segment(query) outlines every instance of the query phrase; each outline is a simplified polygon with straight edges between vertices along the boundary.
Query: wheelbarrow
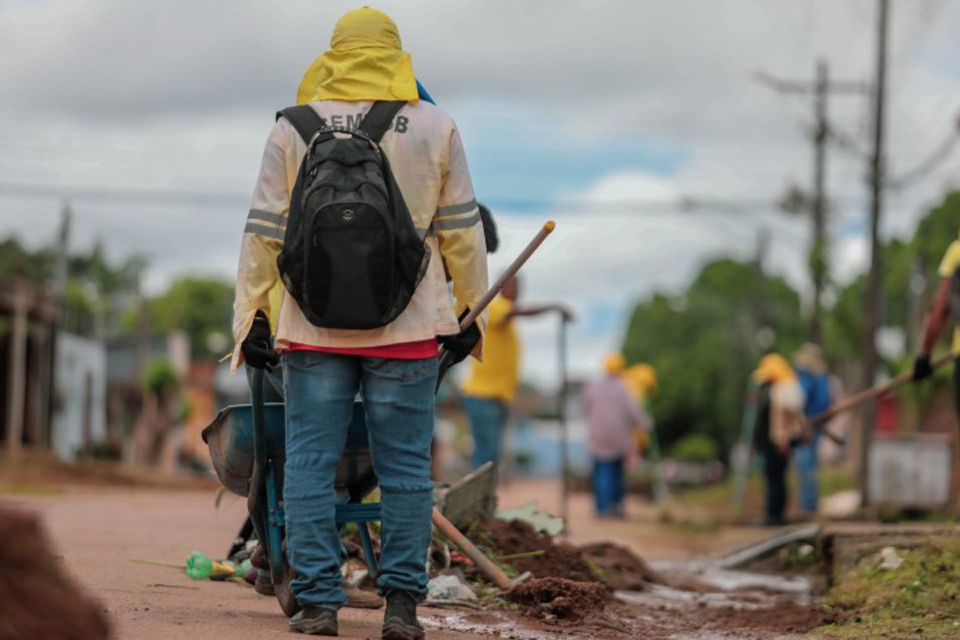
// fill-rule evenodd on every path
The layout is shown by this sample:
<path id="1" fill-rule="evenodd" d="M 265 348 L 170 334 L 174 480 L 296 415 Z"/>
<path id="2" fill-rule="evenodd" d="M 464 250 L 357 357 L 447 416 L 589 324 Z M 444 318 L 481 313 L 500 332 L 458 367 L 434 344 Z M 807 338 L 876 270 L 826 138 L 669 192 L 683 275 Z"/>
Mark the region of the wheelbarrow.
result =
<path id="1" fill-rule="evenodd" d="M 270 575 L 281 608 L 289 618 L 300 609 L 290 587 L 292 575 L 285 553 L 285 519 L 282 499 L 285 455 L 285 420 L 283 403 L 264 403 L 264 372 L 258 369 L 252 376 L 252 404 L 229 406 L 220 411 L 212 423 L 203 431 L 202 436 L 209 448 L 214 468 L 221 482 L 229 491 L 247 498 L 250 517 L 259 540 L 267 555 Z M 373 467 L 362 405 L 358 401 L 354 406 L 353 420 L 349 428 L 343 457 L 338 468 L 334 486 L 337 493 L 336 520 L 339 527 L 351 521 L 357 525 L 369 571 L 374 578 L 378 572 L 367 523 L 380 520 L 380 503 L 361 503 L 377 487 L 377 479 Z"/>

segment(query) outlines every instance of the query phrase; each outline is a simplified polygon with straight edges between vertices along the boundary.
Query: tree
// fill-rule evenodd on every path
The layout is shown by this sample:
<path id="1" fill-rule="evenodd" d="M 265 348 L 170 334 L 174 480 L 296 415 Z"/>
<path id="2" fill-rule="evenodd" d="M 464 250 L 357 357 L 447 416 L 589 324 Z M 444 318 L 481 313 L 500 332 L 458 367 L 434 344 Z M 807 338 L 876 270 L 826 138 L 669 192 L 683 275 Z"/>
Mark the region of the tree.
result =
<path id="1" fill-rule="evenodd" d="M 957 238 L 960 225 L 960 192 L 955 191 L 947 194 L 939 205 L 929 210 L 919 222 L 913 237 L 906 241 L 892 239 L 882 247 L 884 269 L 882 285 L 883 301 L 881 316 L 881 325 L 905 330 L 908 341 L 914 338 L 910 333 L 920 330 L 910 318 L 916 307 L 925 308 L 934 292 L 938 278 L 936 270 L 943 255 L 950 243 Z M 837 291 L 836 301 L 826 321 L 824 346 L 830 360 L 837 363 L 858 361 L 863 318 L 861 302 L 864 294 L 864 277 L 860 276 Z M 913 291 L 915 275 L 923 276 L 927 284 L 922 298 L 918 298 Z M 903 362 L 883 362 L 889 373 L 900 372 Z"/>
<path id="2" fill-rule="evenodd" d="M 186 277 L 175 280 L 164 294 L 151 300 L 148 308 L 152 329 L 164 331 L 181 330 L 188 335 L 191 345 L 192 358 L 198 360 L 220 359 L 229 342 L 234 288 L 229 282 L 217 279 Z"/>
<path id="3" fill-rule="evenodd" d="M 17 239 L 12 236 L 0 241 L 0 277 L 19 277 L 38 284 L 42 284 L 52 277 L 54 258 L 53 253 L 47 249 L 32 252 L 23 247 Z"/>

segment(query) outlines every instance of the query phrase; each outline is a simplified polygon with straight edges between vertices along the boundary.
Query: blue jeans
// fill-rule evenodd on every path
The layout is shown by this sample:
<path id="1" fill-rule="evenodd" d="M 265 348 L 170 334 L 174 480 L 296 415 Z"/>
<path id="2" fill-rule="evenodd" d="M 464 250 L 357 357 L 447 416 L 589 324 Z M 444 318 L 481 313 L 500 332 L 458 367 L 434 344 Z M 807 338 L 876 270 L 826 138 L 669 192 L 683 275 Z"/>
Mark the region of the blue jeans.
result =
<path id="1" fill-rule="evenodd" d="M 434 428 L 434 393 L 438 371 L 437 359 L 403 360 L 296 351 L 283 355 L 286 407 L 286 457 L 284 492 L 288 561 L 297 578 L 292 581 L 292 589 L 300 604 L 337 608 L 346 600 L 341 588 L 341 546 L 335 520 L 335 476 L 343 451 L 357 391 L 361 390 L 374 467 L 379 480 L 382 506 L 381 556 L 378 586 L 382 595 L 391 590 L 405 590 L 421 601 L 427 593 L 426 555 L 432 534 L 431 523 L 433 508 L 430 447 Z"/>
<path id="2" fill-rule="evenodd" d="M 502 438 L 509 412 L 506 404 L 497 399 L 472 396 L 464 396 L 462 400 L 463 406 L 469 418 L 474 445 L 472 457 L 472 465 L 474 470 L 489 461 L 499 464 L 502 448 Z"/>
<path id="3" fill-rule="evenodd" d="M 820 438 L 819 431 L 808 441 L 796 447 L 793 455 L 799 478 L 799 506 L 801 511 L 812 514 L 817 512 L 818 506 L 819 485 L 818 474 L 818 450 Z"/>
<path id="4" fill-rule="evenodd" d="M 623 515 L 624 484 L 623 457 L 607 460 L 594 459 L 593 476 L 592 480 L 596 511 L 597 515 Z"/>

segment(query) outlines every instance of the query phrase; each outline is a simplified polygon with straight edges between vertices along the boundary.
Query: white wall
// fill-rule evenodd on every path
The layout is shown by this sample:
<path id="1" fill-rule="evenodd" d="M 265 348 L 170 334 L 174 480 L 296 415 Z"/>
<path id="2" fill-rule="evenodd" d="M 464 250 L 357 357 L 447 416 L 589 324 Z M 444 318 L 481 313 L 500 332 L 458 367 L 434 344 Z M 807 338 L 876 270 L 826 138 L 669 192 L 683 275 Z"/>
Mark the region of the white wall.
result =
<path id="1" fill-rule="evenodd" d="M 85 412 L 89 410 L 89 442 L 101 441 L 106 435 L 106 352 L 102 343 L 70 334 L 60 333 L 57 338 L 55 408 L 52 429 L 52 447 L 57 456 L 68 461 L 74 459 L 77 449 L 84 445 L 84 430 Z"/>

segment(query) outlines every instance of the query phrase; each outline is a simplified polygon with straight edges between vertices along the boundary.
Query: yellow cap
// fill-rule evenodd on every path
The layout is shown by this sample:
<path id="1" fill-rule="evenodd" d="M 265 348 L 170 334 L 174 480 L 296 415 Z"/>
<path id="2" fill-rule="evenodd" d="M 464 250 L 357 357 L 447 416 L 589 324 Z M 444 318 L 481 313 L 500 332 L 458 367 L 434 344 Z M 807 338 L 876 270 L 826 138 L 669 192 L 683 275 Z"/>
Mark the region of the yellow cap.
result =
<path id="1" fill-rule="evenodd" d="M 604 365 L 606 373 L 612 375 L 622 373 L 624 370 L 626 365 L 624 357 L 618 353 L 612 353 L 605 358 Z"/>
<path id="2" fill-rule="evenodd" d="M 761 384 L 771 382 L 778 382 L 784 380 L 789 380 L 796 377 L 795 371 L 788 361 L 778 354 L 772 353 L 762 357 L 757 368 L 753 374 L 754 381 Z"/>

